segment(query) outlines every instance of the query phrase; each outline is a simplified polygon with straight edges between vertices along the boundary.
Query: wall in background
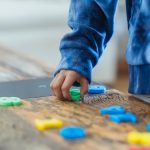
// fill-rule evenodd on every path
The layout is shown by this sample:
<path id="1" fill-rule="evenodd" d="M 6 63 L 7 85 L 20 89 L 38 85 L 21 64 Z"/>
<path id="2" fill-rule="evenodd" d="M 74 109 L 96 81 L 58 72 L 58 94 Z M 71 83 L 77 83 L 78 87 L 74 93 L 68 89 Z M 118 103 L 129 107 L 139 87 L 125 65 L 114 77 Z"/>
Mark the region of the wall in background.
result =
<path id="1" fill-rule="evenodd" d="M 67 16 L 69 5 L 69 0 L 9 0 L 0 0 L 0 44 L 11 48 L 31 55 L 40 59 L 56 66 L 60 60 L 59 45 L 60 40 L 65 33 L 71 31 L 67 26 Z M 95 81 L 99 81 L 111 84 L 115 81 L 116 77 L 117 71 L 118 50 L 120 49 L 124 52 L 124 46 L 125 48 L 124 39 L 124 35 L 127 34 L 126 30 L 123 28 L 126 28 L 126 16 L 123 20 L 124 13 L 124 5 L 121 1 L 119 7 L 116 17 L 115 33 L 113 37 L 103 55 L 100 60 L 98 65 L 94 69 L 93 74 L 93 78 Z M 122 39 L 122 44 L 120 44 L 120 39 Z M 120 51 L 121 55 L 123 53 Z"/>

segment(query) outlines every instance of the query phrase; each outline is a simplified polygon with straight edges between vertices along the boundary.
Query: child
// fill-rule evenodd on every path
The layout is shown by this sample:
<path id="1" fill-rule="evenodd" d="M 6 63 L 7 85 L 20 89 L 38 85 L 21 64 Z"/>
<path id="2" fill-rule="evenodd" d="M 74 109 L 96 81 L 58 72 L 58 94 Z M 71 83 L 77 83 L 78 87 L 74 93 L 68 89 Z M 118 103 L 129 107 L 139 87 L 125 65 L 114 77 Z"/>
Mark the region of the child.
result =
<path id="1" fill-rule="evenodd" d="M 92 69 L 97 63 L 113 33 L 114 16 L 117 4 L 117 0 L 72 0 L 70 7 L 68 24 L 73 31 L 65 35 L 62 40 L 60 46 L 61 56 L 61 60 L 59 65 L 55 73 L 55 77 L 51 84 L 51 88 L 55 96 L 56 96 L 60 99 L 70 99 L 69 90 L 72 85 L 76 80 L 81 86 L 81 93 L 82 95 L 86 93 L 88 89 L 88 85 L 91 81 L 91 73 Z M 150 94 L 150 0 L 126 0 L 127 15 L 129 34 L 129 40 L 126 53 L 126 57 L 129 67 L 129 92 L 137 94 Z"/>

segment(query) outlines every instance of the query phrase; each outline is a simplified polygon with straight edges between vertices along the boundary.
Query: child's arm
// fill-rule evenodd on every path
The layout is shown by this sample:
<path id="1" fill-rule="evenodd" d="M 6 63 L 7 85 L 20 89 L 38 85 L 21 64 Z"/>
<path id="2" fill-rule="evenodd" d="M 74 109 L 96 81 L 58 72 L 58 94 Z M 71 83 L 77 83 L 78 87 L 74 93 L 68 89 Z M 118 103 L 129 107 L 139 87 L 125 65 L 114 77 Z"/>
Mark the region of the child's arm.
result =
<path id="1" fill-rule="evenodd" d="M 93 67 L 97 64 L 98 60 L 112 35 L 113 32 L 114 16 L 117 0 L 106 0 L 108 1 L 100 0 L 72 0 L 70 7 L 68 24 L 72 28 L 72 32 L 65 35 L 62 40 L 60 46 L 60 50 L 62 58 L 58 67 L 55 73 L 55 77 L 51 85 L 53 92 L 57 97 L 62 98 L 69 99 L 68 90 L 76 80 L 81 83 L 81 90 L 84 94 L 87 90 L 88 85 L 91 81 L 91 72 Z"/>

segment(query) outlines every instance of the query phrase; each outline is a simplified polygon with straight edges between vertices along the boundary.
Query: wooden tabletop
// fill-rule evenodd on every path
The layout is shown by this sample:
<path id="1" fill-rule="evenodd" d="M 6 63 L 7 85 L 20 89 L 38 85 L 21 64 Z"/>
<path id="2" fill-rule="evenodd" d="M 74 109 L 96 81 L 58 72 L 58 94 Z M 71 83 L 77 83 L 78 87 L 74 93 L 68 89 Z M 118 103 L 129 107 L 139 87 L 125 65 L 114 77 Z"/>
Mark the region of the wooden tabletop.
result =
<path id="1" fill-rule="evenodd" d="M 96 95 L 92 96 L 86 95 L 83 102 L 77 103 L 62 101 L 59 100 L 55 97 L 43 97 L 23 100 L 23 105 L 19 107 L 0 107 L 0 150 L 52 150 L 85 150 L 126 150 L 132 145 L 128 145 L 127 140 L 126 141 L 128 132 L 135 130 L 141 131 L 145 131 L 145 124 L 150 122 L 150 104 L 145 103 L 134 98 L 132 96 L 126 95 L 116 90 L 111 89 L 104 95 Z M 14 51 L 10 50 L 0 47 L 0 81 L 8 81 L 34 78 L 48 76 L 52 73 L 53 69 L 50 65 L 44 63 L 22 54 L 19 54 Z M 85 128 L 87 132 L 87 137 L 82 140 L 71 141 L 65 140 L 59 136 L 59 130 L 55 129 L 48 130 L 42 133 L 36 130 L 34 126 L 34 119 L 47 119 L 49 118 L 58 118 L 63 120 L 65 126 L 70 125 L 77 125 Z M 122 105 L 129 111 L 131 111 L 138 116 L 138 124 L 134 125 L 126 123 L 121 124 L 117 124 L 113 123 L 108 120 L 108 116 L 101 116 L 99 112 L 99 108 L 108 106 L 113 104 Z"/>

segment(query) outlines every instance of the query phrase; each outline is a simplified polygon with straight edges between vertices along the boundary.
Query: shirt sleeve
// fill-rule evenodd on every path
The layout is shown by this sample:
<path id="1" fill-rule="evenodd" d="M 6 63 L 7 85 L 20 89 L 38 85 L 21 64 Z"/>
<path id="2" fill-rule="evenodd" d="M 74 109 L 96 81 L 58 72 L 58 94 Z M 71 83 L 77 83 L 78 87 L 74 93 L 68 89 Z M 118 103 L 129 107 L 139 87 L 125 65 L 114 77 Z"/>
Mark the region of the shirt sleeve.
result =
<path id="1" fill-rule="evenodd" d="M 59 71 L 63 69 L 76 71 L 88 79 L 89 82 L 91 82 L 91 76 L 92 68 L 96 65 L 106 46 L 111 37 L 113 32 L 114 18 L 115 11 L 117 3 L 117 0 L 109 0 L 105 1 L 101 0 L 72 0 L 70 6 L 68 21 L 69 26 L 72 30 L 72 32 L 65 35 L 62 39 L 60 44 L 61 60 L 54 75 L 56 75 Z"/>
<path id="2" fill-rule="evenodd" d="M 129 25 L 129 40 L 126 52 L 126 59 L 129 66 L 129 93 L 138 94 L 150 94 L 150 0 L 138 0 L 131 2 L 131 0 L 128 0 L 127 3 L 128 27 Z"/>

